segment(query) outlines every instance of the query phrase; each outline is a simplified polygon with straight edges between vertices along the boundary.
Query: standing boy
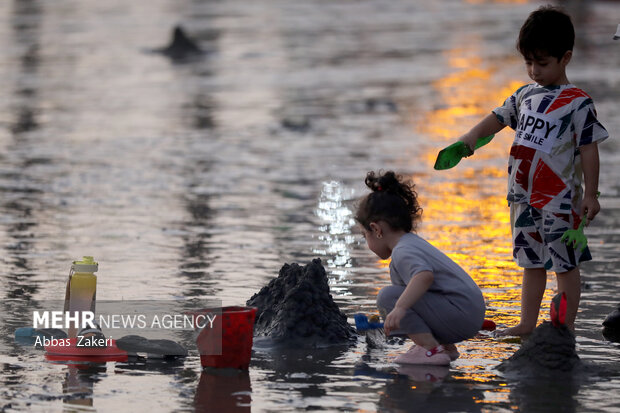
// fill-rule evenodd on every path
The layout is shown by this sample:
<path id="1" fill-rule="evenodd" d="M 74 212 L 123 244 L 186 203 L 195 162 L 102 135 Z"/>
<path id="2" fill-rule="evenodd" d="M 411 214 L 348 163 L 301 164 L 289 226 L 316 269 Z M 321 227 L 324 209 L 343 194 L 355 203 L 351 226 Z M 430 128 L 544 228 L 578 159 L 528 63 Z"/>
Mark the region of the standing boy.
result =
<path id="1" fill-rule="evenodd" d="M 509 179 L 507 199 L 510 205 L 514 257 L 518 265 L 524 268 L 522 290 L 520 323 L 499 333 L 503 335 L 522 335 L 530 333 L 536 326 L 540 306 L 546 285 L 546 271 L 556 272 L 559 293 L 565 291 L 568 304 L 565 324 L 573 330 L 579 304 L 581 287 L 579 262 L 591 260 L 589 249 L 579 251 L 559 240 L 566 230 L 576 228 L 585 212 L 588 224 L 601 209 L 597 198 L 599 171 L 598 143 L 607 138 L 609 134 L 598 121 L 592 99 L 582 90 L 569 83 L 565 68 L 571 60 L 575 34 L 570 17 L 554 7 L 542 7 L 530 14 L 521 29 L 516 47 L 524 58 L 528 76 L 535 82 L 522 87 L 460 139 L 473 150 L 477 139 L 498 132 L 507 125 L 516 131 L 509 159 Z M 582 177 L 586 189 L 582 189 Z"/>

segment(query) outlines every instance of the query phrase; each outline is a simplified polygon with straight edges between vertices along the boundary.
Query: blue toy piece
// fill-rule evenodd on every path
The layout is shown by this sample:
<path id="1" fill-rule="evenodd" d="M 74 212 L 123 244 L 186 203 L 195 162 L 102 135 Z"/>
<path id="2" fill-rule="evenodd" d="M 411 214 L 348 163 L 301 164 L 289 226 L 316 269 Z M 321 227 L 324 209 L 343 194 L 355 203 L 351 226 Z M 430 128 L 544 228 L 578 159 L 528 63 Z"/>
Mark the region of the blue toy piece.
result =
<path id="1" fill-rule="evenodd" d="M 15 330 L 15 338 L 31 338 L 36 339 L 36 337 L 44 337 L 48 338 L 52 337 L 59 338 L 67 338 L 67 334 L 64 330 L 53 328 L 43 328 L 37 329 L 30 327 L 20 327 Z"/>
<path id="2" fill-rule="evenodd" d="M 30 338 L 31 337 L 35 337 L 37 334 L 37 330 L 31 327 L 20 327 L 15 330 L 15 337 L 26 337 Z"/>
<path id="3" fill-rule="evenodd" d="M 363 314 L 359 313 L 354 315 L 354 317 L 357 331 L 363 331 L 377 329 L 384 327 L 384 323 L 376 322 L 370 322 L 367 316 Z"/>

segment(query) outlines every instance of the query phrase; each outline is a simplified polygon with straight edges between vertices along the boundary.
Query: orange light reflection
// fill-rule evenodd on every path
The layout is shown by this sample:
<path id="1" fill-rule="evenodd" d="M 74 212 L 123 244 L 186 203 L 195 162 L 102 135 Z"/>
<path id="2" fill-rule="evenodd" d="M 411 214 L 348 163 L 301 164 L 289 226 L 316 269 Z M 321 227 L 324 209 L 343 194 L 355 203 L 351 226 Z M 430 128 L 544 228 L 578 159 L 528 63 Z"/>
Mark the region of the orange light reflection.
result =
<path id="1" fill-rule="evenodd" d="M 470 274 L 482 289 L 488 308 L 486 318 L 493 319 L 500 327 L 518 324 L 520 312 L 520 294 L 522 270 L 513 263 L 508 205 L 505 199 L 507 151 L 512 138 L 510 131 L 503 131 L 488 145 L 471 158 L 464 160 L 452 170 L 430 172 L 424 177 L 413 177 L 424 211 L 422 224 L 419 230 L 420 235 L 451 257 Z M 514 65 L 512 58 L 485 64 L 477 47 L 481 42 L 474 41 L 465 49 L 453 49 L 446 52 L 446 59 L 453 72 L 432 84 L 440 99 L 436 109 L 423 114 L 416 128 L 417 132 L 429 140 L 437 142 L 439 147 L 421 155 L 421 159 L 428 164 L 428 170 L 432 170 L 438 150 L 455 140 L 523 84 L 518 80 L 493 84 L 498 65 Z M 467 352 L 464 359 L 474 364 L 459 365 L 459 378 L 471 381 L 497 381 L 497 376 L 489 372 L 487 362 L 494 364 L 512 354 L 518 346 L 483 337 L 466 342 Z M 550 300 L 552 292 L 548 289 L 544 300 Z M 541 311 L 541 320 L 545 318 L 547 312 Z"/>

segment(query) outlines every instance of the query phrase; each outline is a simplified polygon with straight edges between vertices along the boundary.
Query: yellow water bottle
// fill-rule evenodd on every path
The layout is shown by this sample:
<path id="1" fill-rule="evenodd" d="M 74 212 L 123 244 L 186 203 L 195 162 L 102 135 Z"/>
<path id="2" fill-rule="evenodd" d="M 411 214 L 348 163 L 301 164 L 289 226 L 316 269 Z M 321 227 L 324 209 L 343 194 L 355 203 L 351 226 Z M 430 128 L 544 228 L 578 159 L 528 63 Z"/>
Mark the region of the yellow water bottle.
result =
<path id="1" fill-rule="evenodd" d="M 66 308 L 72 316 L 76 312 L 80 313 L 86 311 L 95 312 L 97 278 L 94 273 L 98 270 L 98 263 L 90 256 L 84 256 L 82 261 L 74 261 L 72 264 L 68 289 L 68 308 Z M 78 329 L 81 325 L 82 316 L 78 317 L 79 322 L 77 327 L 72 323 L 69 328 L 69 338 L 76 337 Z"/>

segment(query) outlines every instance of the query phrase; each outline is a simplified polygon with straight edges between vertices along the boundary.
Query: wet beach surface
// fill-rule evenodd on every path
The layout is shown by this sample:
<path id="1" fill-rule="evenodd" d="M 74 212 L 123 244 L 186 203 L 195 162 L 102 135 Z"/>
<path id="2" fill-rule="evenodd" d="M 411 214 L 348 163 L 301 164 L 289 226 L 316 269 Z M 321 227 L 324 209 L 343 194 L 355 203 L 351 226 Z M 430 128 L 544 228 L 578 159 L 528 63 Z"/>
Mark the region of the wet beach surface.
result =
<path id="1" fill-rule="evenodd" d="M 370 253 L 352 219 L 356 199 L 364 194 L 363 178 L 368 170 L 394 169 L 416 181 L 425 215 L 419 233 L 462 265 L 482 287 L 490 318 L 503 327 L 518 322 L 521 271 L 512 263 L 508 211 L 504 199 L 507 157 L 512 135 L 505 130 L 480 152 L 448 171 L 433 171 L 435 155 L 528 79 L 513 43 L 523 20 L 540 3 L 512 2 L 305 1 L 173 0 L 84 2 L 76 0 L 14 0 L 0 3 L 0 246 L 0 411 L 300 411 L 537 411 L 612 412 L 620 407 L 614 396 L 620 389 L 620 345 L 603 339 L 601 322 L 618 305 L 620 238 L 620 118 L 620 42 L 611 40 L 620 20 L 620 4 L 609 1 L 572 3 L 579 39 L 567 77 L 590 94 L 612 138 L 601 145 L 601 213 L 587 230 L 594 260 L 582 266 L 584 286 L 577 326 L 577 353 L 587 367 L 580 374 L 537 379 L 503 375 L 495 367 L 519 348 L 517 343 L 481 336 L 458 345 L 462 356 L 448 368 L 399 367 L 390 361 L 404 346 L 369 350 L 362 337 L 352 346 L 316 350 L 255 348 L 249 373 L 235 375 L 202 371 L 196 348 L 183 363 L 114 363 L 82 369 L 46 362 L 42 352 L 14 343 L 14 328 L 28 324 L 32 305 L 63 298 L 70 261 L 92 254 L 99 262 L 98 300 L 176 300 L 183 303 L 217 298 L 225 305 L 241 305 L 274 277 L 285 262 L 305 264 L 319 256 L 326 268 L 333 297 L 352 324 L 356 312 L 374 313 L 376 291 L 389 282 L 388 265 Z M 151 51 L 168 44 L 173 27 L 181 23 L 205 54 L 181 63 Z M 546 319 L 556 280 L 550 275 L 540 322 Z"/>

